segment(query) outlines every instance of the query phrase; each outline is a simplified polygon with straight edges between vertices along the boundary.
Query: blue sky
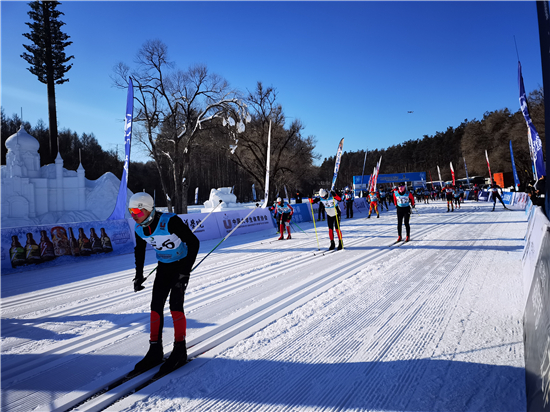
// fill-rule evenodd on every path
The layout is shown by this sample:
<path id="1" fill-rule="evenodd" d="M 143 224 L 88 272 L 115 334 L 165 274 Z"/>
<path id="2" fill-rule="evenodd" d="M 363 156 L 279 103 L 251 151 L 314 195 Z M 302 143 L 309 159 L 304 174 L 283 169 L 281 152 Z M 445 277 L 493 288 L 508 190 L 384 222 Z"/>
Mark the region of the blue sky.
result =
<path id="1" fill-rule="evenodd" d="M 65 13 L 63 30 L 73 42 L 65 51 L 75 56 L 73 68 L 66 74 L 70 81 L 56 88 L 59 128 L 94 134 L 104 149 L 119 149 L 122 157 L 124 141 L 123 124 L 127 91 L 114 88 L 110 76 L 116 63 L 124 62 L 132 66 L 137 51 L 146 40 L 159 39 L 167 44 L 170 58 L 182 70 L 198 62 L 206 64 L 210 71 L 225 77 L 233 87 L 244 92 L 254 89 L 258 80 L 277 89 L 278 99 L 289 121 L 299 118 L 305 126 L 303 134 L 317 138 L 316 152 L 324 158 L 334 155 L 341 137 L 345 137 L 344 151 L 384 148 L 458 126 L 465 119 L 482 118 L 484 112 L 507 108 L 514 112 L 519 110 L 515 37 L 522 66 L 526 93 L 543 85 L 536 8 L 534 1 L 507 2 L 413 2 L 328 2 L 230 2 L 65 1 L 57 8 Z M 48 115 L 46 86 L 27 70 L 28 65 L 20 56 L 29 42 L 22 34 L 28 32 L 28 2 L 1 1 L 1 104 L 8 116 L 23 111 L 23 119 L 34 125 L 40 118 L 47 124 Z M 137 147 L 132 146 L 132 161 L 147 160 Z"/>

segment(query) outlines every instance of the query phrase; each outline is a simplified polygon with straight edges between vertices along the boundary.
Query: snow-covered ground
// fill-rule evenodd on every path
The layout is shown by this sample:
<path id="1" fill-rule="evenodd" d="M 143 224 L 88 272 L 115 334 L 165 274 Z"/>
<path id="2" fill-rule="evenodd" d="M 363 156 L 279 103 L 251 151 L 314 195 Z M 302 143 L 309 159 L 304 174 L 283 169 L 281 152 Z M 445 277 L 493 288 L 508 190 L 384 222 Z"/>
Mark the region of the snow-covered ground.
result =
<path id="1" fill-rule="evenodd" d="M 192 273 L 185 304 L 188 321 L 188 351 L 193 360 L 170 375 L 132 393 L 140 383 L 147 380 L 155 371 L 95 397 L 75 410 L 100 410 L 129 392 L 108 410 L 157 411 L 518 411 L 526 410 L 523 349 L 521 259 L 527 225 L 524 211 L 505 211 L 500 204 L 492 213 L 492 203 L 467 202 L 459 211 L 447 214 L 444 202 L 417 205 L 418 213 L 411 217 L 412 241 L 399 247 L 387 247 L 397 237 L 395 208 L 366 220 L 364 213 L 342 221 L 345 250 L 324 255 L 318 253 L 313 223 L 301 223 L 292 240 L 276 241 L 275 230 L 230 237 Z M 133 254 L 70 266 L 37 270 L 2 277 L 2 410 L 16 412 L 67 410 L 132 369 L 147 350 L 149 307 L 152 280 L 147 280 L 145 290 L 134 294 L 131 280 L 134 275 Z M 173 332 L 168 309 L 165 313 L 165 354 L 171 350 Z M 329 246 L 326 222 L 318 222 L 317 229 L 322 252 Z M 220 241 L 202 242 L 198 261 Z M 154 254 L 147 256 L 146 271 L 155 268 Z"/>

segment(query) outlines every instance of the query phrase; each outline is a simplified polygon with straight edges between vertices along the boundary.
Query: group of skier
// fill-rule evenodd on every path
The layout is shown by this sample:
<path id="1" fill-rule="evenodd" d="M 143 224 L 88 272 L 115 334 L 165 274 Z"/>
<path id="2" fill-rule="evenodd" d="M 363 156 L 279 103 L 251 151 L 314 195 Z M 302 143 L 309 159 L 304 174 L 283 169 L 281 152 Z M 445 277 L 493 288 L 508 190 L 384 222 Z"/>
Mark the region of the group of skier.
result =
<path id="1" fill-rule="evenodd" d="M 129 374 L 138 374 L 162 363 L 158 376 L 169 373 L 187 362 L 186 335 L 186 319 L 183 308 L 185 292 L 194 263 L 198 254 L 200 241 L 178 215 L 171 213 L 161 213 L 155 209 L 153 198 L 145 192 L 133 194 L 129 202 L 129 211 L 135 222 L 135 256 L 136 274 L 133 280 L 135 293 L 145 288 L 142 285 L 147 278 L 143 275 L 146 245 L 151 245 L 155 250 L 158 263 L 156 276 L 153 284 L 150 317 L 150 331 L 149 350 L 143 359 L 136 364 L 134 370 Z M 344 246 L 340 222 L 342 218 L 339 203 L 344 202 L 347 218 L 353 218 L 354 194 L 347 186 L 342 196 L 332 190 L 320 189 L 318 195 L 308 199 L 311 204 L 319 203 L 319 221 L 321 216 L 321 209 L 326 214 L 330 243 L 329 250 L 342 250 Z M 405 182 L 401 182 L 390 191 L 369 191 L 368 196 L 369 208 L 368 219 L 374 210 L 378 219 L 380 215 L 378 207 L 389 209 L 386 201 L 390 198 L 392 203 L 396 208 L 398 237 L 395 243 L 402 241 L 402 226 L 405 226 L 406 233 L 405 242 L 410 241 L 410 217 L 415 204 L 415 196 L 408 190 Z M 278 197 L 272 209 L 280 234 L 279 240 L 283 240 L 286 227 L 287 239 L 291 239 L 290 221 L 295 210 L 289 203 Z M 162 340 L 162 333 L 164 321 L 164 306 L 169 295 L 170 310 L 174 327 L 174 345 L 171 354 L 165 362 Z M 447 201 L 447 211 L 453 211 L 455 207 L 459 208 L 464 199 L 463 191 L 448 184 L 441 190 Z M 506 207 L 500 194 L 502 190 L 494 181 L 489 190 L 492 196 L 494 212 L 497 199 Z M 428 191 L 423 193 L 426 203 L 433 194 Z M 338 239 L 338 247 L 335 243 L 335 232 Z M 477 191 L 474 187 L 474 194 L 477 201 Z"/>

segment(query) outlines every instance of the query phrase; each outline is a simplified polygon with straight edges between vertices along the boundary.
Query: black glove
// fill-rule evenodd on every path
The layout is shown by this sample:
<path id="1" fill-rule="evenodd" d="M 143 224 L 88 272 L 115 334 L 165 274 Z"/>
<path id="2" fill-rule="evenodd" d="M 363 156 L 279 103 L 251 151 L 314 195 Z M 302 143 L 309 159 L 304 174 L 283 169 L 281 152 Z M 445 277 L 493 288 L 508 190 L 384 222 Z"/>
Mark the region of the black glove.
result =
<path id="1" fill-rule="evenodd" d="M 143 276 L 143 274 L 136 274 L 135 278 L 133 280 L 134 287 L 134 291 L 137 292 L 144 289 L 145 288 L 142 284 L 144 283 L 145 279 Z"/>
<path id="2" fill-rule="evenodd" d="M 188 272 L 187 270 L 182 273 L 179 274 L 175 286 L 180 286 L 184 288 L 185 289 L 186 288 L 189 281 L 190 275 L 190 269 Z"/>

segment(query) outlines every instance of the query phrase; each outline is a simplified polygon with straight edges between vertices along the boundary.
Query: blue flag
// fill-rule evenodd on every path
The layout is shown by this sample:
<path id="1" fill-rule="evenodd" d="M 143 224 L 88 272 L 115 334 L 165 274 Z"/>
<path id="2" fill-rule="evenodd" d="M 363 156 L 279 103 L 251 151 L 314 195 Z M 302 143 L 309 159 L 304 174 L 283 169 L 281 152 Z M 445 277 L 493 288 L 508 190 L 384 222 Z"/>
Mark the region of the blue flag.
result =
<path id="1" fill-rule="evenodd" d="M 125 122 L 125 157 L 122 176 L 121 180 L 116 204 L 113 212 L 107 220 L 115 220 L 124 219 L 126 210 L 128 174 L 130 155 L 132 130 L 133 110 L 133 84 L 130 77 L 129 81 Z"/>
<path id="2" fill-rule="evenodd" d="M 521 70 L 521 64 L 518 60 L 518 76 L 520 96 L 519 98 L 521 110 L 526 121 L 528 128 L 530 153 L 534 169 L 534 177 L 537 181 L 542 175 L 546 175 L 543 155 L 542 144 L 541 140 L 533 124 L 529 114 L 527 102 Z"/>
<path id="3" fill-rule="evenodd" d="M 510 145 L 511 162 L 512 162 L 514 181 L 515 181 L 516 189 L 517 190 L 520 184 L 520 182 L 517 172 L 514 159 L 512 146 L 512 142 L 510 139 L 509 147 Z"/>

